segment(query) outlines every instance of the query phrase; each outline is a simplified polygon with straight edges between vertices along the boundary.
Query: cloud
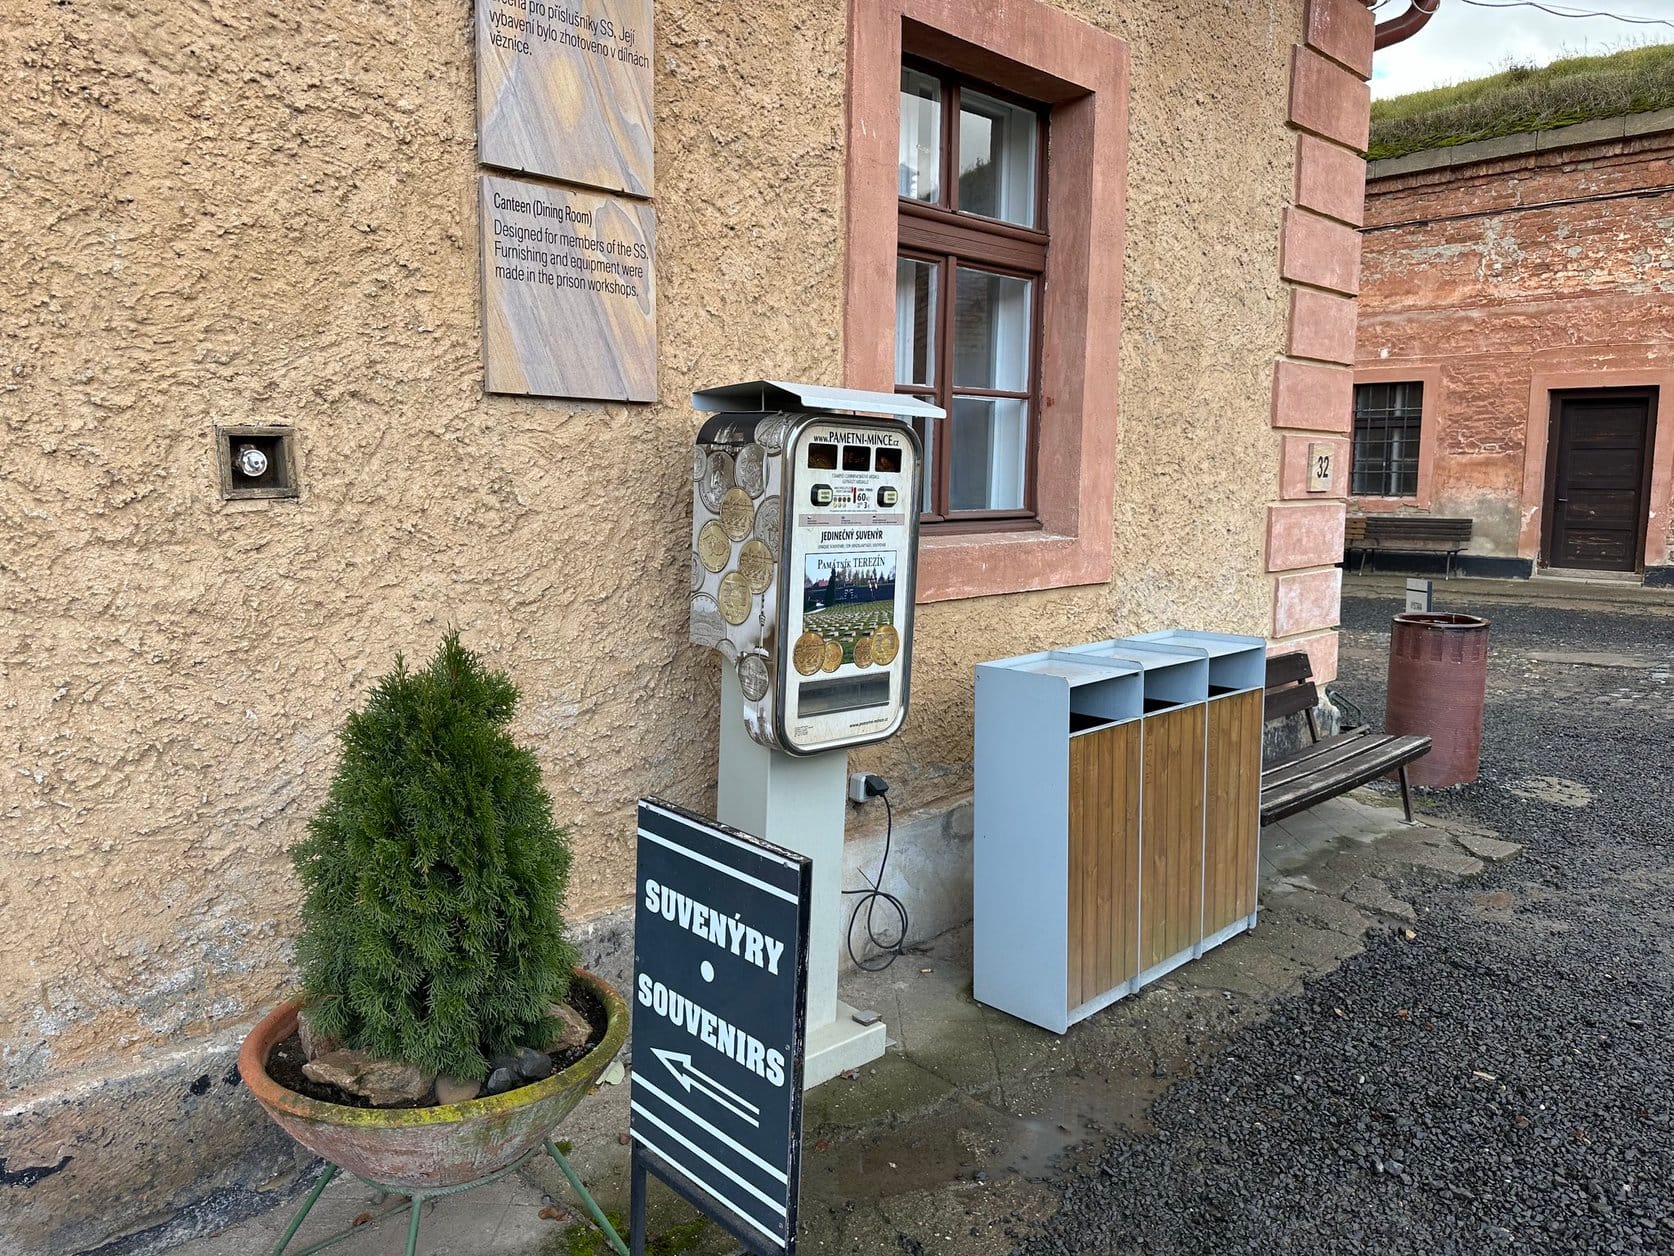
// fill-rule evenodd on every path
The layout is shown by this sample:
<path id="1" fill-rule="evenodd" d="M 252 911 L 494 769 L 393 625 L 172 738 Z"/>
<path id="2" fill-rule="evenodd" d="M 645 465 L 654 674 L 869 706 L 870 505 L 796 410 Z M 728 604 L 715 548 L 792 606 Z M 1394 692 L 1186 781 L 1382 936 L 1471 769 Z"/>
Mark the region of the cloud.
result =
<path id="1" fill-rule="evenodd" d="M 1465 4 L 1460 0 L 1443 0 L 1430 22 L 1413 38 L 1375 54 L 1372 92 L 1379 99 L 1493 74 L 1511 62 L 1541 65 L 1566 55 L 1607 53 L 1629 45 L 1645 43 L 1674 43 L 1674 28 L 1634 26 L 1604 18 L 1561 18 L 1528 8 L 1488 9 Z M 1571 7 L 1674 20 L 1674 0 L 1551 0 Z M 1405 0 L 1389 0 L 1376 11 L 1381 21 L 1405 11 Z"/>

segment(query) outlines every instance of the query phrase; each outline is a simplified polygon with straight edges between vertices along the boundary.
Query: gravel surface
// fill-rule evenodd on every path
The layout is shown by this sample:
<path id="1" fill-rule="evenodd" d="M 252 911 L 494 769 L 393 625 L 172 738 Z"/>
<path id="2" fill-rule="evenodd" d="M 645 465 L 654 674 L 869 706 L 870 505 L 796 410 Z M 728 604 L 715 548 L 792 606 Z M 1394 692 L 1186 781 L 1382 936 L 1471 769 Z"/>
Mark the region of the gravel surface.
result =
<path id="1" fill-rule="evenodd" d="M 1411 939 L 1397 926 L 1370 938 L 1367 951 L 1287 1000 L 1154 1106 L 1154 1133 L 1109 1144 L 1090 1167 L 1063 1180 L 1063 1210 L 1019 1247 L 1022 1253 L 1317 1253 L 1674 1252 L 1674 702 L 1674 619 L 1495 606 L 1482 778 L 1472 786 L 1419 793 L 1420 811 L 1466 818 L 1525 845 L 1524 854 L 1463 883 L 1408 887 L 1420 915 Z M 1346 599 L 1341 691 L 1373 720 L 1380 719 L 1391 602 Z M 1533 656 L 1560 651 L 1615 653 L 1639 660 L 1634 667 L 1545 662 Z"/>

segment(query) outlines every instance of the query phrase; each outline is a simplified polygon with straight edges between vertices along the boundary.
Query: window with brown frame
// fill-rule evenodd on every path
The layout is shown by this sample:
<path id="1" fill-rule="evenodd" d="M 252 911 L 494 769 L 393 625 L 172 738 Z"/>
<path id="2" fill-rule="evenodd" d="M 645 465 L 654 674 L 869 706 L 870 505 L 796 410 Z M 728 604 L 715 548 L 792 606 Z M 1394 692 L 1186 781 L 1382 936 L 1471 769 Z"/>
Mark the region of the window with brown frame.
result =
<path id="1" fill-rule="evenodd" d="M 1048 110 L 1041 106 L 928 65 L 908 62 L 901 74 L 896 299 L 896 390 L 934 400 L 948 416 L 919 425 L 926 452 L 922 519 L 927 523 L 991 521 L 1023 525 L 1035 517 L 1035 460 L 1039 372 L 1041 285 L 1046 271 L 1049 239 L 1044 218 Z"/>

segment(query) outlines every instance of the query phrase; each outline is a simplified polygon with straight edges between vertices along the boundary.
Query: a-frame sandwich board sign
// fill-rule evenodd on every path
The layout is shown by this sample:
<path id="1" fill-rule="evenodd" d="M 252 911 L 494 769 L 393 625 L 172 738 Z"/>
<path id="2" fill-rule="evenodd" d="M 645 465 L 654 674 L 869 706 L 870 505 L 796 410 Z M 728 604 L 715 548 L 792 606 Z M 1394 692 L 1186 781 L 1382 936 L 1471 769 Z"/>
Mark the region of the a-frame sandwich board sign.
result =
<path id="1" fill-rule="evenodd" d="M 746 1248 L 763 1256 L 794 1256 L 800 1167 L 808 940 L 812 878 L 812 860 L 658 799 L 643 799 L 638 806 L 631 1135 L 631 1228 L 633 1256 L 643 1253 L 646 1174 L 654 1175 L 729 1231 Z"/>

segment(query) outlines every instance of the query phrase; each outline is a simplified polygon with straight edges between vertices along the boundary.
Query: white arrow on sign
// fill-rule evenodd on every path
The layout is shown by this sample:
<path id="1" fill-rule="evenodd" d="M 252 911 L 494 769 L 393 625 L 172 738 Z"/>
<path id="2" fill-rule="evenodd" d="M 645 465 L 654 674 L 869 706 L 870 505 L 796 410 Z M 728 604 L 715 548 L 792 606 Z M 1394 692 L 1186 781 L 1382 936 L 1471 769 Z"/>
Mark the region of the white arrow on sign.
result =
<path id="1" fill-rule="evenodd" d="M 699 1092 L 705 1094 L 751 1125 L 759 1128 L 759 1107 L 707 1076 L 693 1065 L 690 1055 L 654 1048 L 653 1052 L 683 1089 L 689 1094 L 695 1085 Z"/>

